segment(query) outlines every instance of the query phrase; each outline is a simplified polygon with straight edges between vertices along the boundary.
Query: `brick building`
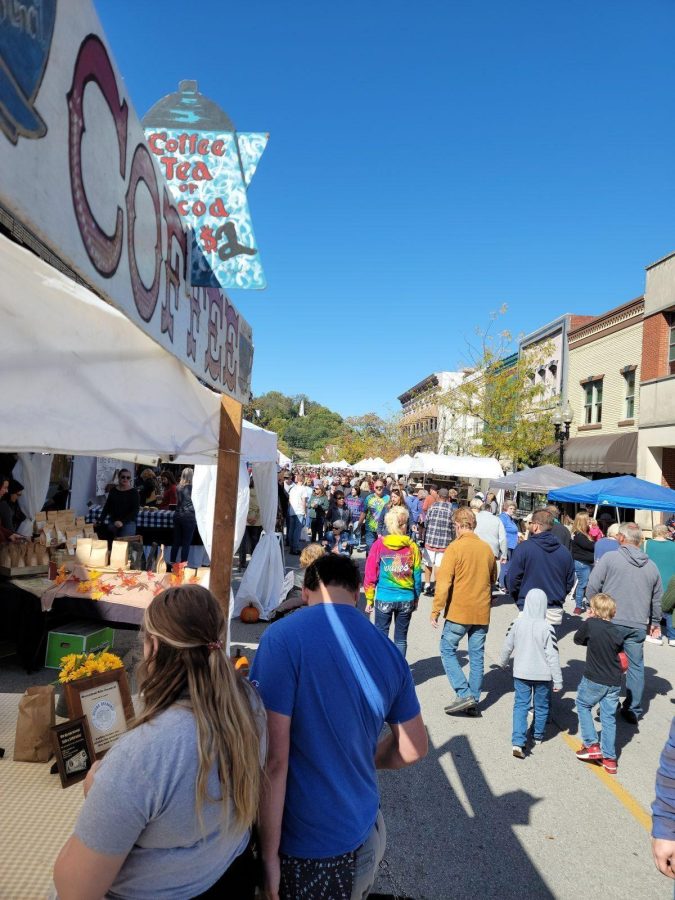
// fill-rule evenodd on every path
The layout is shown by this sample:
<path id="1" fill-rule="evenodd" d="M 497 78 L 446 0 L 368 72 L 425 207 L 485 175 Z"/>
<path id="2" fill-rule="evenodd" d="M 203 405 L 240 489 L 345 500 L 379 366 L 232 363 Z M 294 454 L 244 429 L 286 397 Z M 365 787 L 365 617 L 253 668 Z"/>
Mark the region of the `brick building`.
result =
<path id="1" fill-rule="evenodd" d="M 571 430 L 572 437 L 565 447 L 565 468 L 588 476 L 601 475 L 636 474 L 637 468 L 638 425 L 640 414 L 640 383 L 643 353 L 643 326 L 645 299 L 640 297 L 581 324 L 569 331 L 569 355 L 567 397 L 574 412 L 574 419 Z"/>
<path id="2" fill-rule="evenodd" d="M 640 386 L 640 402 L 641 408 L 638 439 L 638 476 L 675 489 L 675 254 L 671 254 L 648 267 L 646 271 L 644 326 Z"/>

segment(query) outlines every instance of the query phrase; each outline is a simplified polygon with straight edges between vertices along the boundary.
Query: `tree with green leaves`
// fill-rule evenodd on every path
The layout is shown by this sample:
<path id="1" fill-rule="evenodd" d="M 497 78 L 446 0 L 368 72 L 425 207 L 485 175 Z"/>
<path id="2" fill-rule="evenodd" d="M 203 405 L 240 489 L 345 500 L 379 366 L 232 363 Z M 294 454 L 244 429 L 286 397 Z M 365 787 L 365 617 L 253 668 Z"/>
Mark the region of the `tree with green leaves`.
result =
<path id="1" fill-rule="evenodd" d="M 477 330 L 477 345 L 469 345 L 464 379 L 455 389 L 438 397 L 438 402 L 448 408 L 451 429 L 470 423 L 469 431 L 471 435 L 469 453 L 493 457 L 516 470 L 526 465 L 538 465 L 545 450 L 553 441 L 552 413 L 556 399 L 547 385 L 535 377 L 538 369 L 552 355 L 551 343 L 540 343 L 519 353 L 513 351 L 513 337 L 506 329 L 495 334 L 495 322 L 507 311 L 505 307 L 492 315 L 490 324 L 485 331 Z"/>

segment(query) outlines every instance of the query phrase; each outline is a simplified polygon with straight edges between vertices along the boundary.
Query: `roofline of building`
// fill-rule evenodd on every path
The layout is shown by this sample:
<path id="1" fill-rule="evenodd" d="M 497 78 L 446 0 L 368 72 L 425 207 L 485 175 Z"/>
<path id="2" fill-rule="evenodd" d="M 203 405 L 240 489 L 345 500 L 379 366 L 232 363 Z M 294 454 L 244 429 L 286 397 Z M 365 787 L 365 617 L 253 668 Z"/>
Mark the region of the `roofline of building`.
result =
<path id="1" fill-rule="evenodd" d="M 651 263 L 644 267 L 647 272 L 652 268 L 659 265 L 669 259 L 675 256 L 675 250 L 652 263 Z"/>
<path id="2" fill-rule="evenodd" d="M 423 387 L 428 382 L 433 378 L 437 378 L 437 384 L 440 384 L 440 377 L 444 374 L 454 374 L 454 372 L 447 370 L 442 370 L 437 372 L 433 372 L 405 391 L 396 398 L 403 404 L 403 399 L 412 393 Z"/>
<path id="3" fill-rule="evenodd" d="M 524 336 L 519 343 L 520 347 L 524 347 L 539 340 L 546 337 L 551 333 L 557 330 L 560 326 L 564 326 L 570 319 L 573 314 L 569 313 L 565 313 L 549 323 Z"/>
<path id="4" fill-rule="evenodd" d="M 627 311 L 633 306 L 637 307 L 641 303 L 644 310 L 644 295 L 640 296 L 607 311 L 573 330 L 569 331 L 568 336 L 570 341 L 576 336 L 585 330 L 597 326 L 602 320 L 610 318 L 622 312 Z"/>

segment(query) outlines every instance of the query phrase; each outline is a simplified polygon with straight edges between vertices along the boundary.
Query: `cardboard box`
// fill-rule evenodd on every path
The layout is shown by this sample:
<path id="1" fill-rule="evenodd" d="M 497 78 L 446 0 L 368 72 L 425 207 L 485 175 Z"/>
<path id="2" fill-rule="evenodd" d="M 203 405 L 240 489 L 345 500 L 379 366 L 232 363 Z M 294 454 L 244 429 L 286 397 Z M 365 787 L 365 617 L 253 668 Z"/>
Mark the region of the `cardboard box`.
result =
<path id="1" fill-rule="evenodd" d="M 101 628 L 99 624 L 90 622 L 72 622 L 48 633 L 45 663 L 45 667 L 55 669 L 60 668 L 60 661 L 63 657 L 72 653 L 82 653 L 97 652 L 107 645 L 112 649 L 114 640 L 114 630 L 109 627 Z"/>

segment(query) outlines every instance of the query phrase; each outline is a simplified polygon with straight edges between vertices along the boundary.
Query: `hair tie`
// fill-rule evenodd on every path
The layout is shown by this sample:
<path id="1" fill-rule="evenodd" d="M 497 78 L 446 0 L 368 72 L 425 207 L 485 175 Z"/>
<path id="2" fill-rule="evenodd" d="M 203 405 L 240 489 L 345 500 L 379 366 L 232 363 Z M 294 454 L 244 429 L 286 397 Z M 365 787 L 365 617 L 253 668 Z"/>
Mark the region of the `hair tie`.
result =
<path id="1" fill-rule="evenodd" d="M 217 641 L 210 642 L 206 645 L 211 653 L 212 652 L 218 650 L 222 650 L 223 646 L 222 640 L 218 639 Z"/>

